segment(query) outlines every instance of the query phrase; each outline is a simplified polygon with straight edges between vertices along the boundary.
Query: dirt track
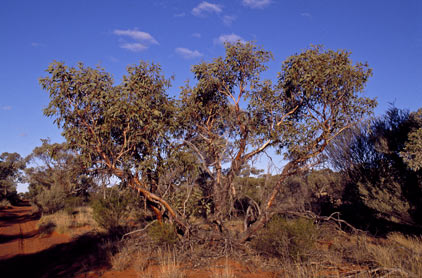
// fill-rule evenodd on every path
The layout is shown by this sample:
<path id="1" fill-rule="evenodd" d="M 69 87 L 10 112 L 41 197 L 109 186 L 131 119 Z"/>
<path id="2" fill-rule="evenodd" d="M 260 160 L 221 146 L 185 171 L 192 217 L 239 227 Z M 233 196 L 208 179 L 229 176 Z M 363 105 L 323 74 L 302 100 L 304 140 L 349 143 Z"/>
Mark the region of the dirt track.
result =
<path id="1" fill-rule="evenodd" d="M 99 239 L 90 235 L 83 236 L 77 239 L 71 240 L 70 236 L 54 233 L 47 235 L 40 234 L 35 226 L 40 216 L 33 213 L 31 207 L 26 204 L 19 206 L 0 210 L 0 278 L 34 277 L 74 277 L 81 273 L 89 272 L 105 264 L 100 260 L 102 256 L 98 256 L 98 245 Z M 100 275 L 94 275 L 93 277 L 97 277 Z"/>
<path id="2" fill-rule="evenodd" d="M 39 218 L 38 214 L 33 213 L 30 206 L 21 206 L 0 210 L 0 260 L 2 260 L 18 255 L 35 253 L 43 250 L 60 243 L 68 242 L 71 239 L 67 236 L 54 233 L 48 236 L 39 235 L 36 226 L 37 221 Z"/>

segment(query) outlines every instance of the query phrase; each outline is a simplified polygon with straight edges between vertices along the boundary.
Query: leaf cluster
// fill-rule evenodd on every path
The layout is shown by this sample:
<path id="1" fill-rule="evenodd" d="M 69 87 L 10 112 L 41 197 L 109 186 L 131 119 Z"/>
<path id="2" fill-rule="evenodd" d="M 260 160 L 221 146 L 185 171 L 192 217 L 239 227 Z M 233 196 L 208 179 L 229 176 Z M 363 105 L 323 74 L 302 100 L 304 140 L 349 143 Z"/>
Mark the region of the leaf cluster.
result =
<path id="1" fill-rule="evenodd" d="M 422 192 L 421 184 L 422 178 L 420 171 L 415 171 L 409 168 L 407 163 L 414 166 L 417 161 L 406 155 L 413 135 L 420 128 L 421 124 L 417 119 L 417 114 L 391 107 L 384 116 L 375 119 L 353 131 L 345 134 L 336 140 L 334 149 L 328 153 L 332 154 L 337 150 L 341 155 L 330 156 L 335 165 L 339 166 L 347 179 L 347 195 L 345 201 L 357 205 L 361 203 L 372 211 L 377 218 L 386 220 L 395 223 L 413 225 L 421 221 L 420 217 Z"/>
<path id="2" fill-rule="evenodd" d="M 59 127 L 63 129 L 63 135 L 71 148 L 79 151 L 87 167 L 96 167 L 109 170 L 119 168 L 128 171 L 132 169 L 153 168 L 154 161 L 159 155 L 167 141 L 167 134 L 172 122 L 173 102 L 166 97 L 165 90 L 170 86 L 170 81 L 160 74 L 161 69 L 158 65 L 142 62 L 137 66 L 127 67 L 128 75 L 124 76 L 121 84 L 114 86 L 111 76 L 102 69 L 86 67 L 81 63 L 76 67 L 69 68 L 62 63 L 54 62 L 47 70 L 50 76 L 40 79 L 41 86 L 50 93 L 50 103 L 44 111 L 45 116 L 55 117 L 55 121 Z"/>
<path id="3" fill-rule="evenodd" d="M 23 181 L 23 177 L 22 172 L 26 166 L 27 160 L 23 158 L 17 153 L 9 153 L 5 152 L 0 155 L 0 200 L 5 198 L 9 198 L 16 195 L 16 189 L 17 183 Z"/>

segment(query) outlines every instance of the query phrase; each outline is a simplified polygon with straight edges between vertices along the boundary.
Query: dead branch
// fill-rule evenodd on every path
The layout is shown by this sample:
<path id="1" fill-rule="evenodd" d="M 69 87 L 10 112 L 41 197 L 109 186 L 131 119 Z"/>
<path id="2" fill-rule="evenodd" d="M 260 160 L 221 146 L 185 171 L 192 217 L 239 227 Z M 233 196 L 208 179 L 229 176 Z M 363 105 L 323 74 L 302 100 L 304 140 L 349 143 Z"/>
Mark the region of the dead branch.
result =
<path id="1" fill-rule="evenodd" d="M 121 240 L 122 242 L 124 238 L 129 235 L 136 233 L 142 232 L 144 231 L 150 226 L 154 223 L 158 221 L 156 220 L 154 220 L 152 221 L 145 226 L 144 228 L 133 231 L 127 233 L 122 236 Z"/>
<path id="2" fill-rule="evenodd" d="M 419 277 L 415 275 L 415 274 L 407 272 L 399 268 L 386 268 L 380 267 L 369 271 L 370 274 L 374 274 L 378 272 L 384 271 L 388 273 L 378 277 L 380 278 L 391 277 L 389 276 L 393 273 L 399 273 L 406 276 L 407 277 L 411 278 L 415 278 Z"/>

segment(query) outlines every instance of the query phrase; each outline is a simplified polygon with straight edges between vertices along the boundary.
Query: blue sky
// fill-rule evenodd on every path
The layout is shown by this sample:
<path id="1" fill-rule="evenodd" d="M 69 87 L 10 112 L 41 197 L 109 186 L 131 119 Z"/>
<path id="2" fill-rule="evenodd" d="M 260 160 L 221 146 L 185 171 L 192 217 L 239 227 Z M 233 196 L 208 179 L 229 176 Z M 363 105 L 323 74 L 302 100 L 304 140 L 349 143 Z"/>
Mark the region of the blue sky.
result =
<path id="1" fill-rule="evenodd" d="M 374 73 L 366 89 L 367 96 L 378 97 L 379 106 L 375 112 L 381 115 L 392 101 L 399 108 L 414 110 L 422 107 L 422 86 L 421 81 L 422 53 L 422 1 L 414 0 L 236 0 L 227 1 L 155 0 L 148 1 L 136 0 L 88 0 L 56 1 L 44 0 L 35 1 L 3 0 L 0 5 L 0 152 L 17 152 L 24 156 L 29 154 L 40 142 L 40 138 L 50 138 L 54 142 L 62 141 L 59 131 L 52 120 L 43 116 L 42 110 L 48 103 L 48 95 L 39 86 L 38 79 L 46 75 L 44 71 L 54 59 L 73 66 L 80 61 L 90 66 L 102 65 L 119 83 L 127 65 L 136 64 L 141 60 L 151 61 L 161 64 L 166 75 L 176 75 L 169 95 L 177 96 L 181 85 L 187 80 L 192 80 L 191 66 L 203 60 L 207 61 L 224 54 L 223 41 L 239 39 L 247 41 L 254 40 L 265 49 L 273 52 L 275 60 L 269 63 L 270 69 L 265 77 L 274 79 L 284 59 L 314 44 L 322 44 L 329 49 L 346 49 L 351 51 L 353 61 L 368 62 Z"/>

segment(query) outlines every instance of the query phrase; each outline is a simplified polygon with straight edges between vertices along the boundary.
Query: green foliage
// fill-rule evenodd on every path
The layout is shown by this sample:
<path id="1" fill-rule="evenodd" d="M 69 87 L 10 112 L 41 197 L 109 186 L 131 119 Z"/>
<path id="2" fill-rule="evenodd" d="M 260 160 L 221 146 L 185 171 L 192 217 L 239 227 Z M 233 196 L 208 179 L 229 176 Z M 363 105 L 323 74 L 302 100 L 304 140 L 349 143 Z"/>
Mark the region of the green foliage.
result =
<path id="1" fill-rule="evenodd" d="M 322 170 L 312 170 L 296 174 L 289 177 L 285 180 L 282 189 L 277 198 L 276 208 L 280 211 L 305 210 L 310 210 L 318 214 L 328 215 L 341 205 L 341 201 L 344 190 L 344 184 L 341 174 L 332 171 L 328 169 Z M 267 174 L 259 177 L 247 177 L 237 178 L 235 182 L 237 191 L 239 196 L 246 196 L 254 200 L 257 204 L 261 204 L 265 194 L 269 191 L 274 188 L 280 177 L 277 175 L 271 175 Z"/>
<path id="2" fill-rule="evenodd" d="M 77 203 L 88 197 L 88 190 L 95 186 L 93 178 L 88 176 L 79 155 L 75 152 L 69 149 L 65 143 L 60 144 L 56 143 L 51 144 L 48 140 L 42 139 L 42 145 L 34 149 L 27 159 L 37 166 L 32 167 L 25 169 L 26 179 L 29 184 L 29 192 L 28 196 L 44 213 L 53 213 L 64 208 L 68 213 L 72 213 Z"/>
<path id="3" fill-rule="evenodd" d="M 176 229 L 174 225 L 170 223 L 164 223 L 154 222 L 148 229 L 148 235 L 153 239 L 155 243 L 159 245 L 170 246 L 174 245 L 177 242 L 178 238 Z"/>
<path id="4" fill-rule="evenodd" d="M 184 216 L 188 219 L 191 215 L 197 217 L 202 215 L 206 215 L 210 209 L 204 201 L 204 197 L 202 192 L 197 186 L 193 186 L 187 187 L 185 186 L 178 189 L 174 194 L 173 198 L 171 198 L 171 202 L 172 206 L 179 211 L 179 214 Z"/>
<path id="5" fill-rule="evenodd" d="M 405 144 L 405 146 L 403 150 L 400 154 L 411 169 L 415 171 L 422 169 L 422 109 L 419 109 L 417 112 L 411 113 L 410 118 L 416 123 L 416 127 L 408 134 L 408 140 Z"/>
<path id="6" fill-rule="evenodd" d="M 374 120 L 352 133 L 344 134 L 346 138 L 340 138 L 332 152 L 336 151 L 342 155 L 330 156 L 334 161 L 334 165 L 339 165 L 346 175 L 347 183 L 345 201 L 356 207 L 354 214 L 369 212 L 362 212 L 356 213 L 356 209 L 362 204 L 377 218 L 400 224 L 413 225 L 422 221 L 420 214 L 421 210 L 422 192 L 421 184 L 422 176 L 420 172 L 411 170 L 405 162 L 417 164 L 417 160 L 403 160 L 402 156 L 409 150 L 405 147 L 410 145 L 408 138 L 422 126 L 422 121 L 415 120 L 415 115 L 393 107 L 389 109 L 385 115 Z"/>
<path id="7" fill-rule="evenodd" d="M 124 76 L 121 85 L 113 85 L 113 81 L 110 75 L 100 68 L 95 69 L 87 67 L 80 63 L 77 67 L 67 67 L 63 63 L 53 62 L 48 69 L 49 77 L 40 79 L 41 86 L 50 93 L 50 103 L 44 111 L 45 116 L 55 117 L 55 122 L 63 131 L 63 135 L 71 148 L 80 152 L 82 160 L 86 166 L 104 170 L 104 165 L 107 171 L 114 174 L 123 179 L 132 170 L 140 171 L 153 168 L 157 161 L 154 159 L 160 154 L 167 143 L 167 136 L 171 125 L 173 106 L 173 102 L 167 98 L 165 91 L 171 83 L 161 75 L 161 68 L 157 65 L 142 62 L 137 66 L 127 67 L 128 75 Z"/>
<path id="8" fill-rule="evenodd" d="M 261 74 L 267 69 L 266 63 L 272 59 L 272 54 L 253 43 L 236 42 L 232 44 L 227 43 L 225 56 L 191 67 L 197 83 L 192 87 L 187 83 L 182 90 L 179 103 L 169 99 L 165 93 L 171 82 L 163 76 L 159 66 L 142 62 L 136 66 L 128 67 L 128 74 L 119 85 L 114 85 L 111 76 L 100 68 L 93 69 L 80 64 L 76 67 L 68 67 L 58 62 L 52 63 L 47 70 L 49 76 L 40 79 L 41 86 L 49 93 L 50 103 L 43 113 L 52 118 L 62 131 L 70 149 L 78 153 L 84 168 L 118 177 L 127 185 L 138 190 L 150 202 L 165 208 L 178 224 L 184 226 L 168 204 L 174 198 L 174 204 L 180 207 L 182 186 L 197 184 L 206 198 L 214 217 L 223 219 L 229 216 L 238 198 L 236 181 L 250 161 L 271 148 L 276 148 L 289 162 L 285 173 L 279 176 L 280 181 L 264 190 L 273 190 L 273 194 L 250 188 L 250 193 L 259 201 L 266 196 L 270 196 L 266 208 L 270 208 L 286 178 L 311 163 L 318 164 L 321 153 L 332 139 L 370 113 L 376 104 L 375 100 L 360 96 L 372 71 L 363 63 L 352 64 L 349 52 L 325 50 L 321 46 L 316 46 L 290 57 L 284 62 L 276 84 L 261 78 Z M 186 214 L 186 204 L 184 210 L 185 215 L 197 213 L 190 207 Z"/>
<path id="9" fill-rule="evenodd" d="M 276 177 L 270 175 L 267 177 L 240 177 L 236 178 L 235 183 L 236 188 L 240 194 L 248 197 L 252 199 L 256 202 L 261 202 L 264 192 L 268 191 L 268 189 L 273 187 L 276 181 Z"/>
<path id="10" fill-rule="evenodd" d="M 211 180 L 212 196 L 218 214 L 226 214 L 230 209 L 231 201 L 236 199 L 233 182 L 240 175 L 243 166 L 256 156 L 262 154 L 266 149 L 274 147 L 290 161 L 289 170 L 283 178 L 291 174 L 311 161 L 316 164 L 317 159 L 331 140 L 339 134 L 356 123 L 360 119 L 371 113 L 376 104 L 375 100 L 360 96 L 371 73 L 367 64 L 360 63 L 352 64 L 349 52 L 325 50 L 319 45 L 290 57 L 283 63 L 277 84 L 273 85 L 271 81 L 261 79 L 260 74 L 266 70 L 266 64 L 272 56 L 270 52 L 265 51 L 252 43 L 226 44 L 226 56 L 214 59 L 211 63 L 204 62 L 191 68 L 198 82 L 195 87 L 185 86 L 182 91 L 180 120 L 185 131 L 184 137 L 192 151 L 198 155 L 203 170 L 209 174 Z"/>
<path id="11" fill-rule="evenodd" d="M 294 219 L 287 219 L 280 216 L 274 216 L 252 242 L 253 247 L 260 253 L 276 257 L 287 257 L 293 260 L 303 260 L 308 258 L 313 248 L 318 235 L 318 228 L 311 220 L 302 218 Z"/>
<path id="12" fill-rule="evenodd" d="M 99 225 L 100 226 L 113 233 L 118 233 L 122 231 L 125 227 L 127 223 L 127 219 L 130 213 L 130 208 L 129 206 L 131 198 L 129 196 L 129 192 L 125 191 L 121 192 L 115 188 L 109 188 L 107 191 L 107 195 L 106 199 L 101 198 L 97 198 L 92 201 L 93 215 L 94 218 Z"/>
<path id="13" fill-rule="evenodd" d="M 167 209 L 173 218 L 178 218 L 166 201 L 162 199 L 157 189 L 157 182 L 156 178 L 161 171 L 171 143 L 171 135 L 175 128 L 174 118 L 175 102 L 167 97 L 166 92 L 171 82 L 163 76 L 159 65 L 142 62 L 136 66 L 129 66 L 121 84 L 114 85 L 111 76 L 99 67 L 95 69 L 85 66 L 81 63 L 76 67 L 67 67 L 63 63 L 53 62 L 47 70 L 49 76 L 40 79 L 41 86 L 49 93 L 50 99 L 49 106 L 43 111 L 46 116 L 53 117 L 57 126 L 63 130 L 62 134 L 66 140 L 69 147 L 79 154 L 84 167 L 105 176 L 115 176 L 128 186 L 136 189 L 149 201 L 160 204 Z M 113 226 L 118 224 L 109 223 Z"/>
<path id="14" fill-rule="evenodd" d="M 14 203 L 18 198 L 16 190 L 17 183 L 23 180 L 22 170 L 24 170 L 26 166 L 27 160 L 22 158 L 18 153 L 9 153 L 5 152 L 0 155 L 0 200 L 6 199 Z"/>
<path id="15" fill-rule="evenodd" d="M 66 198 L 74 197 L 87 198 L 89 189 L 95 186 L 93 179 L 87 175 L 87 171 L 83 164 L 79 155 L 75 152 L 69 149 L 65 143 L 60 144 L 56 143 L 52 144 L 48 140 L 42 139 L 42 145 L 35 148 L 28 158 L 36 166 L 25 169 L 26 177 L 29 184 L 29 197 L 34 200 L 45 198 L 37 196 L 40 194 L 47 194 L 46 191 L 51 190 L 56 193 L 60 191 L 64 193 Z"/>
<path id="16" fill-rule="evenodd" d="M 35 204 L 39 207 L 42 212 L 51 214 L 64 208 L 67 195 L 63 188 L 58 186 L 54 186 L 49 189 L 47 188 L 41 188 L 40 192 L 35 196 Z"/>
<path id="17" fill-rule="evenodd" d="M 279 74 L 279 81 L 277 85 L 279 92 L 272 97 L 269 108 L 279 110 L 282 115 L 289 111 L 295 111 L 286 118 L 286 122 L 277 127 L 283 130 L 277 131 L 283 135 L 280 147 L 288 147 L 285 157 L 291 160 L 301 160 L 318 155 L 332 139 L 344 130 L 349 128 L 359 120 L 371 113 L 376 104 L 376 100 L 360 96 L 368 79 L 373 73 L 366 63 L 353 64 L 350 58 L 351 53 L 343 50 L 339 51 L 324 50 L 322 46 L 314 46 L 304 52 L 291 56 L 283 62 L 282 70 Z"/>
<path id="18" fill-rule="evenodd" d="M 66 198 L 64 204 L 64 209 L 67 214 L 72 215 L 78 207 L 82 206 L 84 203 L 84 202 L 83 198 L 75 196 L 71 196 Z"/>
<path id="19" fill-rule="evenodd" d="M 341 173 L 335 172 L 329 169 L 324 169 L 322 170 L 313 170 L 306 174 L 304 178 L 306 183 L 307 188 L 309 189 L 310 195 L 309 201 L 311 205 L 311 210 L 318 214 L 326 215 L 331 214 L 333 210 L 337 211 L 342 204 L 342 200 L 345 188 L 345 182 Z"/>

